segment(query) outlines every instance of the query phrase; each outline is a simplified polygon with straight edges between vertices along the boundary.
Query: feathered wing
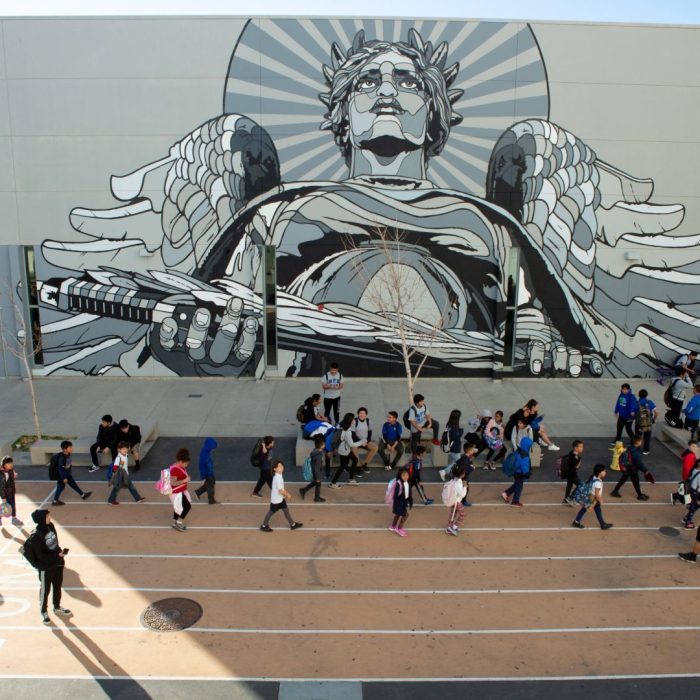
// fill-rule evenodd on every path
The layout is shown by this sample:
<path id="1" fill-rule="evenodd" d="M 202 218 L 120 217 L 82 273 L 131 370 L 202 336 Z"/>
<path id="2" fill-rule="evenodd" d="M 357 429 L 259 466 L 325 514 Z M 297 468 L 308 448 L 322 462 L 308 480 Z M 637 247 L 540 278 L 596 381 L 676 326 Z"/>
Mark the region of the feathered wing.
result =
<path id="1" fill-rule="evenodd" d="M 492 153 L 487 178 L 487 198 L 512 213 L 521 223 L 531 244 L 542 251 L 556 280 L 528 280 L 546 306 L 547 285 L 562 283 L 571 291 L 593 350 L 604 356 L 619 373 L 637 374 L 685 346 L 696 343 L 700 308 L 697 304 L 700 266 L 699 237 L 675 231 L 684 219 L 683 205 L 656 205 L 649 202 L 653 191 L 653 180 L 635 178 L 598 159 L 594 151 L 578 138 L 555 124 L 540 120 L 527 120 L 514 125 L 501 136 Z M 693 293 L 679 285 L 691 281 Z M 692 317 L 694 325 L 689 329 L 687 322 Z"/>

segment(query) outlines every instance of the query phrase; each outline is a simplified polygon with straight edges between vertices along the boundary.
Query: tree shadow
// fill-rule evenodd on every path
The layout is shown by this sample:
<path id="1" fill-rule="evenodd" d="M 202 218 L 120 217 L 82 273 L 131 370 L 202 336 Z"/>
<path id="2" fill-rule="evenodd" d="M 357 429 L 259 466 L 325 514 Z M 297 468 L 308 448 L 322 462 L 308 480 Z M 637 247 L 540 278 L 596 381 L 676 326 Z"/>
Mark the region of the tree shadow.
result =
<path id="1" fill-rule="evenodd" d="M 64 568 L 64 574 L 63 591 L 71 597 L 95 607 L 102 607 L 102 600 L 93 592 L 86 587 L 81 580 L 78 572 L 68 568 Z M 65 590 L 76 587 L 81 588 L 85 590 Z"/>
<path id="2" fill-rule="evenodd" d="M 147 691 L 110 657 L 86 634 L 81 630 L 75 627 L 58 627 L 52 626 L 51 630 L 54 635 L 93 678 L 95 682 L 99 684 L 106 696 L 112 700 L 152 700 L 152 696 Z M 91 659 L 78 645 L 71 637 L 71 635 L 90 653 L 95 660 Z M 114 676 L 106 679 L 105 676 Z"/>

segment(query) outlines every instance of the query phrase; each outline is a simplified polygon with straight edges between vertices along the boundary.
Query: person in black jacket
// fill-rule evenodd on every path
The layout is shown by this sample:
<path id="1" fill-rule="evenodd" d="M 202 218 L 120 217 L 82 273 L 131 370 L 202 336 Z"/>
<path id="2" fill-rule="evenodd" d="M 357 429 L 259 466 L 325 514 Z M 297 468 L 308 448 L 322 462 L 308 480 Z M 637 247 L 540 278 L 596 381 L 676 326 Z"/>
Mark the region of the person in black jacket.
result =
<path id="1" fill-rule="evenodd" d="M 583 441 L 579 440 L 574 440 L 572 444 L 572 450 L 562 458 L 561 465 L 561 478 L 567 480 L 563 502 L 573 507 L 580 506 L 571 497 L 575 490 L 581 483 L 578 473 L 581 463 L 581 457 L 584 447 Z"/>
<path id="2" fill-rule="evenodd" d="M 49 594 L 53 588 L 53 612 L 62 616 L 71 616 L 71 611 L 61 606 L 62 585 L 66 554 L 69 550 L 60 548 L 55 527 L 51 521 L 50 511 L 44 509 L 34 510 L 31 517 L 37 526 L 35 531 L 29 539 L 37 564 L 40 586 L 41 619 L 46 626 L 52 623 L 47 608 Z"/>
<path id="3" fill-rule="evenodd" d="M 100 469 L 98 452 L 105 452 L 109 449 L 111 456 L 111 464 L 115 460 L 117 452 L 117 428 L 111 415 L 107 414 L 102 417 L 98 430 L 96 441 L 90 448 L 90 453 L 92 460 L 92 464 L 88 472 L 94 472 Z"/>
<path id="4" fill-rule="evenodd" d="M 631 445 L 628 449 L 631 463 L 625 470 L 610 495 L 616 498 L 621 498 L 620 489 L 623 484 L 629 479 L 631 480 L 637 496 L 637 500 L 645 501 L 649 499 L 649 496 L 641 492 L 639 477 L 640 470 L 650 483 L 654 483 L 653 477 L 649 472 L 643 461 L 641 449 L 642 438 L 639 434 L 631 439 Z M 623 455 L 620 455 L 621 460 Z"/>
<path id="5" fill-rule="evenodd" d="M 316 393 L 306 399 L 304 403 L 304 425 L 312 421 L 317 420 L 329 422 L 328 418 L 323 414 L 320 407 L 321 403 L 321 398 L 320 394 Z"/>
<path id="6" fill-rule="evenodd" d="M 122 442 L 126 442 L 130 445 L 129 452 L 134 460 L 134 464 L 133 471 L 138 471 L 140 468 L 140 444 L 142 440 L 142 435 L 139 425 L 131 424 L 125 418 L 119 421 L 116 433 L 116 444 Z"/>
<path id="7" fill-rule="evenodd" d="M 56 490 L 51 504 L 54 506 L 62 506 L 66 504 L 59 499 L 66 486 L 70 486 L 73 490 L 77 492 L 83 500 L 87 500 L 93 492 L 91 491 L 83 492 L 81 488 L 76 482 L 72 474 L 72 457 L 73 443 L 67 440 L 63 440 L 60 445 L 62 451 L 56 455 L 56 467 L 58 472 L 56 475 Z"/>

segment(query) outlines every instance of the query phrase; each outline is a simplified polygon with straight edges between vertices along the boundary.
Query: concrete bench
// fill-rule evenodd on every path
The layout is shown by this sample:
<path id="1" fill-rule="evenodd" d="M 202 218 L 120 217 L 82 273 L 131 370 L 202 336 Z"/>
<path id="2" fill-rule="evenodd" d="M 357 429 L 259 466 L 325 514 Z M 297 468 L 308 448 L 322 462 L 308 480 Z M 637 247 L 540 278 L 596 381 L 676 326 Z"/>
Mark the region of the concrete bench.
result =
<path id="1" fill-rule="evenodd" d="M 35 442 L 29 447 L 31 463 L 35 465 L 45 465 L 49 463 L 51 456 L 60 451 L 60 442 L 42 439 Z M 90 438 L 81 437 L 71 440 L 73 446 L 72 461 L 75 466 L 88 466 L 92 463 L 90 455 L 90 447 L 95 441 L 94 437 Z M 140 448 L 140 459 L 144 458 L 159 437 L 158 424 L 153 422 L 151 423 L 136 424 L 140 426 L 142 437 Z M 101 466 L 105 465 L 105 458 L 111 464 L 111 454 L 98 453 L 101 461 Z"/>
<path id="2" fill-rule="evenodd" d="M 664 422 L 661 422 L 659 430 L 658 437 L 662 442 L 673 444 L 683 449 L 687 447 L 688 440 L 690 439 L 690 433 L 688 430 L 676 428 L 670 426 Z"/>

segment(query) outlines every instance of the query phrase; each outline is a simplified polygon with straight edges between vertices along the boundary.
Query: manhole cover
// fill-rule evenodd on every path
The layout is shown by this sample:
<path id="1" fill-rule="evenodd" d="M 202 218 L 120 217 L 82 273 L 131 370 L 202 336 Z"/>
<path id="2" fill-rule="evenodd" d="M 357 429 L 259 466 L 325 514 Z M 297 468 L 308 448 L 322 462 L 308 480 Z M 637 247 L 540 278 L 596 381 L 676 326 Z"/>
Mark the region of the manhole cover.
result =
<path id="1" fill-rule="evenodd" d="M 664 535 L 670 537 L 676 537 L 680 535 L 679 530 L 672 527 L 664 526 L 659 528 L 659 532 Z"/>
<path id="2" fill-rule="evenodd" d="M 194 600 L 183 598 L 170 598 L 154 602 L 145 609 L 141 616 L 141 623 L 144 627 L 157 631 L 179 631 L 191 627 L 200 619 L 203 613 L 202 607 Z"/>

